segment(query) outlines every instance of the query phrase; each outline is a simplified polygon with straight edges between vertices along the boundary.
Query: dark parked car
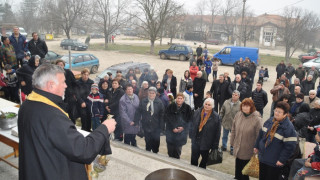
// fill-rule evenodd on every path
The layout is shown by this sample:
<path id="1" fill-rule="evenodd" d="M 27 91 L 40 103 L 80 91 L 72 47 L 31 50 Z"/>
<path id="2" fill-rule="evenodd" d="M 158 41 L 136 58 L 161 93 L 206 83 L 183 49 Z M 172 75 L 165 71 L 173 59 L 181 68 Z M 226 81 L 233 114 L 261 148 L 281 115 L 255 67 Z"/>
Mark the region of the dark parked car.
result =
<path id="1" fill-rule="evenodd" d="M 98 71 L 99 65 L 99 59 L 93 55 L 92 54 L 82 53 L 72 53 L 71 56 L 72 70 L 80 71 L 84 69 L 84 68 L 88 68 L 92 74 L 99 72 Z M 65 61 L 66 65 L 65 66 L 66 70 L 70 68 L 69 61 L 69 55 L 64 55 L 64 56 L 60 58 Z"/>
<path id="2" fill-rule="evenodd" d="M 215 39 L 208 39 L 207 42 L 207 44 L 210 44 L 217 45 L 221 43 L 221 40 Z M 202 42 L 205 43 L 205 42 L 206 41 Z"/>
<path id="3" fill-rule="evenodd" d="M 41 63 L 55 63 L 56 60 L 61 58 L 63 56 L 61 55 L 60 55 L 52 51 L 48 51 L 48 52 L 45 57 L 45 58 L 41 60 Z"/>
<path id="4" fill-rule="evenodd" d="M 164 59 L 177 58 L 182 61 L 187 60 L 193 55 L 193 51 L 191 47 L 186 45 L 174 45 L 176 44 L 172 45 L 171 46 L 168 50 L 160 50 L 158 54 L 159 54 L 161 59 Z"/>
<path id="5" fill-rule="evenodd" d="M 81 42 L 76 39 L 65 39 L 61 41 L 60 46 L 61 47 L 65 49 L 68 49 L 68 46 L 71 46 L 71 49 L 74 50 L 78 51 L 79 50 L 86 50 L 88 49 L 88 45 L 85 44 Z"/>
<path id="6" fill-rule="evenodd" d="M 117 70 L 121 70 L 124 77 L 126 75 L 130 68 L 131 69 L 136 69 L 138 67 L 142 73 L 143 71 L 143 70 L 147 68 L 150 69 L 151 67 L 148 63 L 134 62 L 123 62 L 125 63 L 121 63 L 113 65 L 107 68 L 102 72 L 95 78 L 95 82 L 99 82 L 101 78 L 102 79 L 103 79 L 105 75 L 109 72 L 111 72 L 113 77 L 116 77 L 116 72 Z"/>
<path id="7" fill-rule="evenodd" d="M 99 34 L 94 33 L 89 36 L 93 39 L 105 38 L 104 37 L 104 36 L 105 35 Z"/>

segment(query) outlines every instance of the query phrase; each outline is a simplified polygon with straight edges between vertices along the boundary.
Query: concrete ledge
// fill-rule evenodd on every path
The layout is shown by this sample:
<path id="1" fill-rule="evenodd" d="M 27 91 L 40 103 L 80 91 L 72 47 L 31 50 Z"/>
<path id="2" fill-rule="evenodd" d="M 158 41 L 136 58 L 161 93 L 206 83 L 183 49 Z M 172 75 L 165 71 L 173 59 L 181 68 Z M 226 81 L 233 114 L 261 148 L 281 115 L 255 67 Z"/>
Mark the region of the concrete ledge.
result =
<path id="1" fill-rule="evenodd" d="M 165 168 L 174 168 L 183 170 L 188 172 L 194 176 L 199 180 L 228 180 L 233 179 L 233 176 L 217 171 L 208 169 L 204 169 L 190 165 L 190 163 L 184 160 L 180 160 L 168 157 L 164 155 L 151 153 L 139 148 L 134 147 L 126 145 L 120 142 L 112 141 L 111 143 L 113 155 L 107 156 L 110 160 L 106 171 L 100 174 L 101 178 L 104 177 L 107 179 L 120 180 L 143 180 L 150 173 L 157 170 Z"/>

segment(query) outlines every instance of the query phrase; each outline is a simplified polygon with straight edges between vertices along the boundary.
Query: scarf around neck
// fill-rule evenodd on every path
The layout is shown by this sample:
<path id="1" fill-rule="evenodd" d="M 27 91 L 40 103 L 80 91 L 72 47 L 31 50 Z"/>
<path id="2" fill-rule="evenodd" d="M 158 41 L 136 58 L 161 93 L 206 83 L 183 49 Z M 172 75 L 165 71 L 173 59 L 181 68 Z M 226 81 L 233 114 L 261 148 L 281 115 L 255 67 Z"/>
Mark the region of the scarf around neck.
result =
<path id="1" fill-rule="evenodd" d="M 147 108 L 146 110 L 151 112 L 151 115 L 153 115 L 154 111 L 154 102 L 153 104 L 154 100 L 155 99 L 152 100 L 148 98 L 148 101 L 146 109 Z"/>
<path id="2" fill-rule="evenodd" d="M 275 118 L 272 120 L 273 124 L 272 127 L 267 131 L 266 136 L 266 140 L 265 147 L 266 147 L 271 144 L 272 141 L 276 132 L 278 127 L 279 127 L 281 121 L 282 122 L 285 118 L 283 120 L 279 121 L 278 122 Z"/>
<path id="3" fill-rule="evenodd" d="M 190 96 L 193 96 L 193 92 L 190 92 L 187 90 L 184 91 Z"/>
<path id="4" fill-rule="evenodd" d="M 201 112 L 201 119 L 199 127 L 199 132 L 201 132 L 203 127 L 204 126 L 211 115 L 212 111 L 212 108 L 205 116 L 205 112 L 204 107 Z"/>

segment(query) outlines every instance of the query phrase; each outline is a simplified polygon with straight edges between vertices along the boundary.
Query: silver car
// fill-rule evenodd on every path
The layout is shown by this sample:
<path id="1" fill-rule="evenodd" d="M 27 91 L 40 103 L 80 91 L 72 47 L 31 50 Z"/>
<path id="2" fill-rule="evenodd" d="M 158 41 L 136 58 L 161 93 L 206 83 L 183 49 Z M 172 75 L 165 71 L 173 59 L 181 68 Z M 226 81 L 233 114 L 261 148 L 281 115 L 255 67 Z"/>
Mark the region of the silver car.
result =
<path id="1" fill-rule="evenodd" d="M 312 66 L 316 66 L 315 67 L 319 72 L 320 68 L 320 57 L 313 59 L 308 61 L 308 62 L 303 63 L 303 67 L 307 70 L 311 68 Z"/>

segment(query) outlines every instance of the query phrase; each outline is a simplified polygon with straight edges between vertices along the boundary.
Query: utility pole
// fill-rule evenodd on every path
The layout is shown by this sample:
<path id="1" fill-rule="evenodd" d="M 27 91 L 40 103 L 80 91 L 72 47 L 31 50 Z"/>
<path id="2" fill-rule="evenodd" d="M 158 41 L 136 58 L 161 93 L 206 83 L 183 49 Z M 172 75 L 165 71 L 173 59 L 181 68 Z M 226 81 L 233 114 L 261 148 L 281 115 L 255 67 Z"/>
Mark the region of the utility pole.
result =
<path id="1" fill-rule="evenodd" d="M 242 39 L 244 35 L 243 32 L 243 25 L 244 21 L 245 7 L 246 0 L 243 0 L 243 4 L 242 15 L 241 25 L 240 36 L 239 42 L 241 43 L 239 43 L 241 47 L 241 45 Z"/>

